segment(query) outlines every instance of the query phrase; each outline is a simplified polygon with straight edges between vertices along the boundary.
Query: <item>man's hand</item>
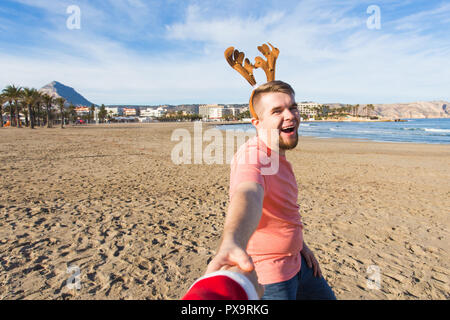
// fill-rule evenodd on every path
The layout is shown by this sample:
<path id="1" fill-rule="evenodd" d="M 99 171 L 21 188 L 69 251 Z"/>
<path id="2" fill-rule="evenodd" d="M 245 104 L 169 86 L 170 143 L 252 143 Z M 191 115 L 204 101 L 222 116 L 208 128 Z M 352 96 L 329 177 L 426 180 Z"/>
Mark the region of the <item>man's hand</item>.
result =
<path id="1" fill-rule="evenodd" d="M 314 272 L 314 276 L 317 277 L 321 278 L 322 277 L 322 273 L 319 264 L 312 251 L 307 247 L 305 243 L 303 243 L 303 248 L 301 252 L 301 254 L 305 259 L 309 268 L 313 268 Z"/>
<path id="2" fill-rule="evenodd" d="M 246 272 L 250 272 L 254 270 L 254 265 L 251 259 L 245 251 L 235 243 L 231 241 L 224 241 L 221 245 L 219 250 L 217 254 L 209 264 L 207 268 L 206 273 L 211 273 L 217 271 L 226 266 L 237 266 L 241 269 Z"/>

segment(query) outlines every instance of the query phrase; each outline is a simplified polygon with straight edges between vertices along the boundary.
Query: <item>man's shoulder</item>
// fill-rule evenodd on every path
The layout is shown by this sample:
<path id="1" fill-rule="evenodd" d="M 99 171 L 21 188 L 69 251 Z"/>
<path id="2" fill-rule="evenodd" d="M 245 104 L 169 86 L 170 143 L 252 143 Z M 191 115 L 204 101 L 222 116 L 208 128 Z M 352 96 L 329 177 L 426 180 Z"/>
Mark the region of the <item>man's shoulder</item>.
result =
<path id="1" fill-rule="evenodd" d="M 268 151 L 263 142 L 255 135 L 246 142 L 239 147 L 232 160 L 232 165 L 243 164 L 254 165 L 256 166 L 261 165 L 261 160 L 265 157 L 267 157 Z"/>
<path id="2" fill-rule="evenodd" d="M 235 155 L 235 156 L 239 156 L 243 153 L 256 152 L 262 152 L 266 154 L 270 152 L 263 141 L 257 136 L 254 136 L 247 141 L 239 147 Z"/>

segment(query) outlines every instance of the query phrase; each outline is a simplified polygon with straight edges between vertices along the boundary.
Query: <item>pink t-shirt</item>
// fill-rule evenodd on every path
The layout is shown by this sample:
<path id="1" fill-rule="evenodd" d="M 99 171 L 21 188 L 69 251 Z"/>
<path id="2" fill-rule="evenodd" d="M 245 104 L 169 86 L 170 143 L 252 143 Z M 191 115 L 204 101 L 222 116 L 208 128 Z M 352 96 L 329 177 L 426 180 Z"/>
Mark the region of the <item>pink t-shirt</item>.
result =
<path id="1" fill-rule="evenodd" d="M 248 242 L 247 253 L 252 257 L 258 277 L 259 282 L 264 285 L 289 280 L 300 270 L 301 264 L 300 252 L 303 244 L 303 226 L 297 202 L 298 194 L 298 189 L 292 167 L 285 157 L 271 150 L 256 136 L 241 146 L 235 155 L 231 164 L 230 185 L 230 201 L 238 185 L 243 182 L 256 182 L 264 188 L 264 196 L 261 220 L 256 230 Z M 274 159 L 278 156 L 278 167 L 276 173 L 263 169 L 272 166 L 268 159 Z"/>

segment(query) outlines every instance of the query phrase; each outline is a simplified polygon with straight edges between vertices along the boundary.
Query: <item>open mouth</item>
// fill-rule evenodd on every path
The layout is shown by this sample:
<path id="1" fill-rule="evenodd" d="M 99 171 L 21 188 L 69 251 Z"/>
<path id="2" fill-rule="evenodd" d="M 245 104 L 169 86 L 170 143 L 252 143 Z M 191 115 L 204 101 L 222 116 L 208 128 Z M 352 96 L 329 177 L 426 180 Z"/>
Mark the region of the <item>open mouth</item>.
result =
<path id="1" fill-rule="evenodd" d="M 293 133 L 295 130 L 295 126 L 291 125 L 293 126 L 289 126 L 281 129 L 280 131 L 286 133 Z"/>

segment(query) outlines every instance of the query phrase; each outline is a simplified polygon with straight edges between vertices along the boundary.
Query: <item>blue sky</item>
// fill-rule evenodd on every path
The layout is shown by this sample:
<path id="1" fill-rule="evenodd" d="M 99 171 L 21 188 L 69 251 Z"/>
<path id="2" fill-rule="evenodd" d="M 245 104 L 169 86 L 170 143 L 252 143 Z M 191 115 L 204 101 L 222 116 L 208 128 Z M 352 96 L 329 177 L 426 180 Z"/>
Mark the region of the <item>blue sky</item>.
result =
<path id="1" fill-rule="evenodd" d="M 359 1 L 353 0 L 255 1 L 125 0 L 1 0 L 0 5 L 0 88 L 12 83 L 19 85 L 39 88 L 54 80 L 73 87 L 88 99 L 97 104 L 151 104 L 214 103 L 246 103 L 252 88 L 224 61 L 223 52 L 227 47 L 234 46 L 245 53 L 252 61 L 259 53 L 255 47 L 265 42 L 270 42 L 280 49 L 276 78 L 290 83 L 296 91 L 298 101 L 357 103 L 385 103 L 440 100 L 450 100 L 450 3 L 446 1 Z M 66 9 L 72 5 L 78 6 L 81 12 L 80 29 L 69 30 L 66 23 L 70 15 Z M 372 4 L 380 9 L 380 29 L 368 29 L 367 20 L 374 14 L 366 12 Z M 258 69 L 255 73 L 258 83 L 264 83 L 264 72 Z"/>

